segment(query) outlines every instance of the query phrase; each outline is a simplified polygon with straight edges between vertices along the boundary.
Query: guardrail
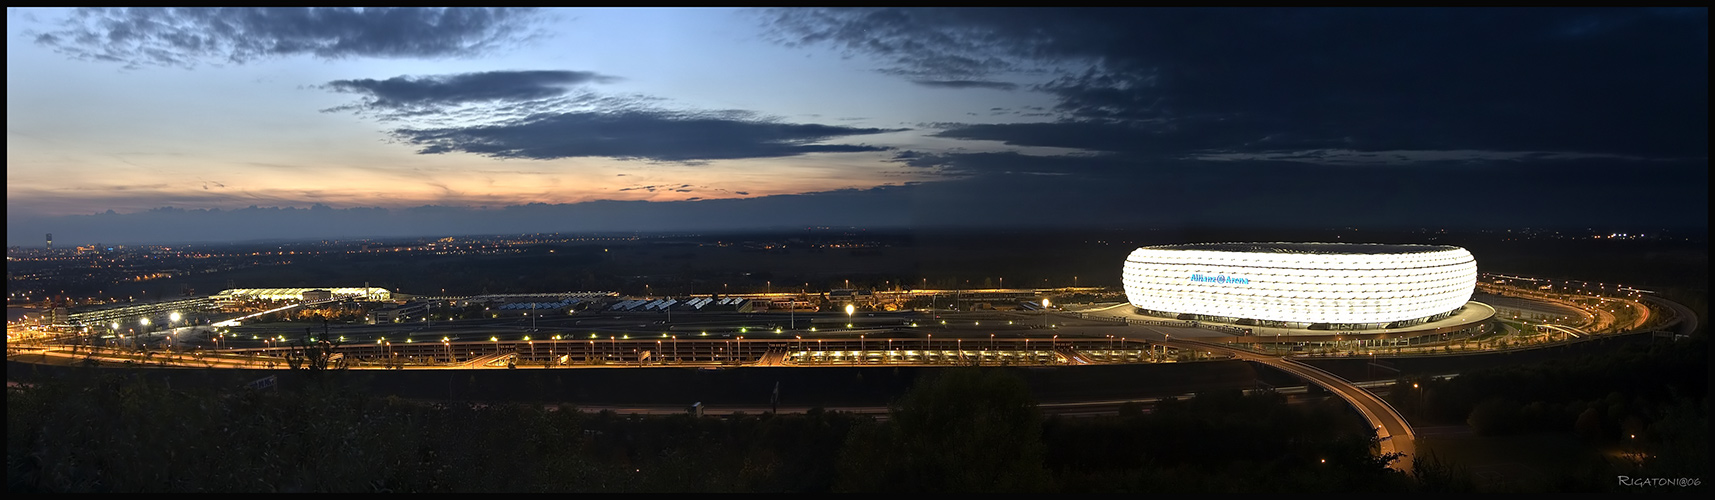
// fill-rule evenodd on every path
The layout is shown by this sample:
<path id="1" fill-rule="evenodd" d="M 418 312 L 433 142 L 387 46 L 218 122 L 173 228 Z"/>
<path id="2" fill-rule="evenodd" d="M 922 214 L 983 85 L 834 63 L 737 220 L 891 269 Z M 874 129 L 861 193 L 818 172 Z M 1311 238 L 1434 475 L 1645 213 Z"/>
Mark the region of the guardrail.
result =
<path id="1" fill-rule="evenodd" d="M 1212 330 L 1212 326 L 1200 326 L 1200 322 L 1177 320 L 1152 320 L 1106 316 L 1091 315 L 1087 313 L 1074 311 L 1062 313 L 1074 315 L 1080 319 L 1106 321 L 1112 321 L 1127 325 L 1136 326 L 1157 326 L 1187 328 L 1198 327 L 1210 327 Z"/>

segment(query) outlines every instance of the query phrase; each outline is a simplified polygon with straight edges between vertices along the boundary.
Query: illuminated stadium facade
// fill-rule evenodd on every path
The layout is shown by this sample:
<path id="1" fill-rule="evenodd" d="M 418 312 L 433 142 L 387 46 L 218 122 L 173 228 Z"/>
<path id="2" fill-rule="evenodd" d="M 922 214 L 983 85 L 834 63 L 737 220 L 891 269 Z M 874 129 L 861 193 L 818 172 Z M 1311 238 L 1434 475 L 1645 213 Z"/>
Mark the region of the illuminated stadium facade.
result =
<path id="1" fill-rule="evenodd" d="M 1129 302 L 1142 314 L 1206 321 L 1289 328 L 1355 330 L 1402 328 L 1447 318 L 1459 312 L 1471 298 L 1478 275 L 1474 258 L 1466 249 L 1449 246 L 1333 243 L 1217 243 L 1141 247 L 1129 254 L 1121 278 Z"/>

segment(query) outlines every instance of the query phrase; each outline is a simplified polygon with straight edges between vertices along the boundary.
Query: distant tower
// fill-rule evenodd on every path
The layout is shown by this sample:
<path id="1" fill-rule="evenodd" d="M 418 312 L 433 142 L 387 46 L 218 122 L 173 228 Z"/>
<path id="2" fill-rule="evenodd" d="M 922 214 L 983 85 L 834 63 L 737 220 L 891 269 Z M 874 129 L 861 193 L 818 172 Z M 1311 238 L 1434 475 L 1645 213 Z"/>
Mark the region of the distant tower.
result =
<path id="1" fill-rule="evenodd" d="M 52 244 L 53 238 L 52 233 L 46 233 L 46 248 L 50 251 L 52 248 Z"/>

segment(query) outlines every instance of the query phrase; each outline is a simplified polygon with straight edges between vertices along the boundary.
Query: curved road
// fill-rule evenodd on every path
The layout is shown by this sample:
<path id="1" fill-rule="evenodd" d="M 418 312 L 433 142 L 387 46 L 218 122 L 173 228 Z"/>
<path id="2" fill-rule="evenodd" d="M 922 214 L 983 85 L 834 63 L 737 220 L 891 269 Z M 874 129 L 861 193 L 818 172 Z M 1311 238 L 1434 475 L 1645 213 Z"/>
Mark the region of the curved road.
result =
<path id="1" fill-rule="evenodd" d="M 1382 453 L 1400 453 L 1401 457 L 1390 465 L 1393 469 L 1409 472 L 1415 450 L 1415 433 L 1406 419 L 1390 405 L 1372 393 L 1324 370 L 1287 358 L 1230 348 L 1217 344 L 1185 339 L 1172 339 L 1166 334 L 1147 326 L 1132 327 L 1153 334 L 1150 340 L 1182 349 L 1200 350 L 1230 355 L 1237 359 L 1263 364 L 1297 376 L 1305 380 L 1318 385 L 1341 397 L 1360 412 L 1376 430 Z"/>
<path id="2" fill-rule="evenodd" d="M 1656 297 L 1644 297 L 1643 300 L 1673 310 L 1677 316 L 1669 326 L 1674 327 L 1676 333 L 1683 335 L 1689 335 L 1697 329 L 1699 321 L 1695 313 L 1685 306 L 1676 302 Z"/>

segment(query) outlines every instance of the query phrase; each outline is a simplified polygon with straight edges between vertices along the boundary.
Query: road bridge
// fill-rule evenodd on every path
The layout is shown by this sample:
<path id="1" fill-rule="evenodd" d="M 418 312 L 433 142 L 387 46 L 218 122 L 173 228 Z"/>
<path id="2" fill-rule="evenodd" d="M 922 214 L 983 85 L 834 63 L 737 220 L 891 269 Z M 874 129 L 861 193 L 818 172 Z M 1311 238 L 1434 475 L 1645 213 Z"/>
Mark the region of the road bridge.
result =
<path id="1" fill-rule="evenodd" d="M 1415 451 L 1415 433 L 1408 421 L 1389 404 L 1374 394 L 1326 371 L 1286 357 L 1252 352 L 1223 345 L 1183 338 L 1173 339 L 1151 326 L 1133 327 L 1161 337 L 1150 341 L 1182 349 L 1207 351 L 1261 364 L 1292 374 L 1317 385 L 1339 396 L 1361 413 L 1376 431 L 1381 453 L 1400 453 L 1401 458 L 1389 465 L 1394 469 L 1409 472 Z"/>

